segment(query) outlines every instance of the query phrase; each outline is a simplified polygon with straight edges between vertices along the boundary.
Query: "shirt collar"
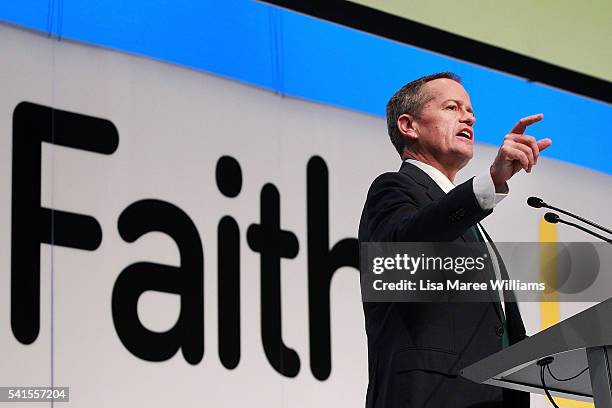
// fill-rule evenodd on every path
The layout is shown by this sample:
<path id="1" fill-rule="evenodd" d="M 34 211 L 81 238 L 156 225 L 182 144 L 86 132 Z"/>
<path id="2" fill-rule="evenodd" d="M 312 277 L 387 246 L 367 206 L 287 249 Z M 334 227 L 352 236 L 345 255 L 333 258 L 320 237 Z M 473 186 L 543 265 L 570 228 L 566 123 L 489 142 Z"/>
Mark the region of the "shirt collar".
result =
<path id="1" fill-rule="evenodd" d="M 428 164 L 419 161 L 414 159 L 408 159 L 404 161 L 411 164 L 423 170 L 428 176 L 432 178 L 435 183 L 446 193 L 453 189 L 455 186 L 443 173 L 434 167 Z"/>

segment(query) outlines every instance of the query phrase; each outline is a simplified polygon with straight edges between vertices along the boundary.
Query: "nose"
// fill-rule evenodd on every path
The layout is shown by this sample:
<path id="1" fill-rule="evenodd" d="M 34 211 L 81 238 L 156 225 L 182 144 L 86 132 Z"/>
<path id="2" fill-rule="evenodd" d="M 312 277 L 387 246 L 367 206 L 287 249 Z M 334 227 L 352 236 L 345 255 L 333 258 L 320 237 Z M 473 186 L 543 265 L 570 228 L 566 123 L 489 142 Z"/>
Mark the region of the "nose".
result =
<path id="1" fill-rule="evenodd" d="M 460 121 L 463 123 L 465 123 L 469 126 L 473 126 L 476 120 L 476 119 L 473 113 L 465 110 L 464 111 L 463 115 Z"/>

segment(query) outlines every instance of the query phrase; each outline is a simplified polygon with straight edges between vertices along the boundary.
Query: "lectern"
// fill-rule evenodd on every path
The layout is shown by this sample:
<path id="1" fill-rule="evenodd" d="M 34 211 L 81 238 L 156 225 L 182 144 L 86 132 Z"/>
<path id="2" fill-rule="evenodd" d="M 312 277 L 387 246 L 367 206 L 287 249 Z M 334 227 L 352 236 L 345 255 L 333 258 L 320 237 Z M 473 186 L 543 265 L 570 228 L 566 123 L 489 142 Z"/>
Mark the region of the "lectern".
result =
<path id="1" fill-rule="evenodd" d="M 612 375 L 609 362 L 612 358 L 612 297 L 543 331 L 503 350 L 487 357 L 461 370 L 462 376 L 475 382 L 493 385 L 518 390 L 544 394 L 541 378 L 541 368 L 537 362 L 552 356 L 553 360 L 544 371 L 546 387 L 552 395 L 595 403 L 596 408 L 612 408 Z M 571 380 L 561 381 L 575 376 L 588 367 L 587 371 Z"/>

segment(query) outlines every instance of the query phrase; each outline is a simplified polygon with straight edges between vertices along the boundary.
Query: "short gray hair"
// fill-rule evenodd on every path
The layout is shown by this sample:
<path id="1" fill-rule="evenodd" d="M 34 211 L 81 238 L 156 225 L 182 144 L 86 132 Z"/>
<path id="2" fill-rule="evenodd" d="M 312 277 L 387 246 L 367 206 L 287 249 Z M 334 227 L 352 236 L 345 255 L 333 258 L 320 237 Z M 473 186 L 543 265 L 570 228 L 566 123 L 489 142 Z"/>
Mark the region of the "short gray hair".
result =
<path id="1" fill-rule="evenodd" d="M 404 138 L 397 125 L 398 118 L 403 114 L 408 114 L 418 118 L 424 105 L 429 101 L 429 96 L 421 90 L 426 83 L 436 79 L 446 78 L 461 83 L 461 78 L 453 72 L 442 72 L 419 78 L 405 85 L 394 94 L 387 103 L 386 110 L 388 133 L 392 143 L 401 157 L 404 151 L 405 143 Z"/>

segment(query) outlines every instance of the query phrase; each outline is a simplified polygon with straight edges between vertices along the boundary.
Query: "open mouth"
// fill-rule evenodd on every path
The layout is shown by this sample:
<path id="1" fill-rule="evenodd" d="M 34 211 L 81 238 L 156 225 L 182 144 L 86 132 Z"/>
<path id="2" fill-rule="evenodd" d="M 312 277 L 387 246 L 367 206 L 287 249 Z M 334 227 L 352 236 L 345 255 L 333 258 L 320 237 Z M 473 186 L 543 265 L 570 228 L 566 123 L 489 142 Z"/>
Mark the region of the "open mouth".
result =
<path id="1" fill-rule="evenodd" d="M 457 136 L 465 138 L 469 140 L 472 140 L 472 136 L 470 132 L 467 130 L 463 130 L 458 133 L 457 132 Z"/>

